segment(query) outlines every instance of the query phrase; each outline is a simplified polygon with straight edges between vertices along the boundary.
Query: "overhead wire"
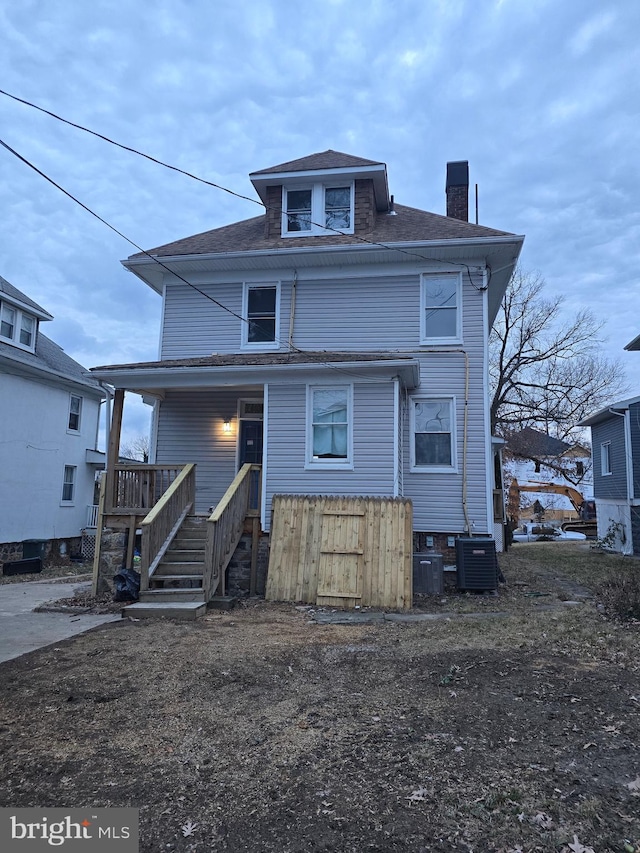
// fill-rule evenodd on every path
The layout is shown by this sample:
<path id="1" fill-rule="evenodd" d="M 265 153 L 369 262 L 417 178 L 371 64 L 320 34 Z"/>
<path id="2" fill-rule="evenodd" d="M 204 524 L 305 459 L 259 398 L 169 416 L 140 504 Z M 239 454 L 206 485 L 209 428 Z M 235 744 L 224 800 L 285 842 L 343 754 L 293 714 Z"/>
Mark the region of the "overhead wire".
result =
<path id="1" fill-rule="evenodd" d="M 274 211 L 282 215 L 283 211 L 281 207 L 266 204 L 253 198 L 237 192 L 217 183 L 208 180 L 143 152 L 131 146 L 126 145 L 98 132 L 63 117 L 32 102 L 0 89 L 0 94 L 15 101 L 45 114 L 67 125 L 96 137 L 110 144 L 148 160 L 156 164 L 242 200 L 248 201 L 265 209 Z M 356 241 L 403 254 L 423 260 L 436 260 L 441 263 L 465 268 L 471 286 L 479 292 L 483 291 L 485 287 L 478 287 L 473 280 L 470 266 L 461 261 L 454 262 L 440 258 L 434 259 L 427 258 L 419 253 L 386 244 L 380 241 L 371 240 L 360 235 L 348 234 Z M 328 225 L 319 223 L 309 220 L 311 225 L 345 237 L 346 232 Z"/>
<path id="2" fill-rule="evenodd" d="M 146 250 L 80 200 L 0 138 L 0 145 L 84 210 L 152 261 L 157 264 L 173 276 L 229 314 L 249 326 L 251 321 L 227 306 L 171 268 Z M 374 382 L 378 381 L 365 376 L 341 368 L 329 361 L 320 361 L 318 364 L 346 375 L 358 378 L 362 381 Z M 277 343 L 281 346 L 302 355 L 308 355 L 309 351 L 302 350 L 291 343 L 286 345 L 281 339 L 276 338 Z"/>

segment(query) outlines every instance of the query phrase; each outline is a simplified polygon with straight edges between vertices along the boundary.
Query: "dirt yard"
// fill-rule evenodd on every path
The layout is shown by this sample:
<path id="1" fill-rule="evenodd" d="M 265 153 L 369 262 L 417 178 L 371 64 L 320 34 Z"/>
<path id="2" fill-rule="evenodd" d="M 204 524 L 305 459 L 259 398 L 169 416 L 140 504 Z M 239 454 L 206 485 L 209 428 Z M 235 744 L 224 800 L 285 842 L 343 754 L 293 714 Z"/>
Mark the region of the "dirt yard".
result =
<path id="1" fill-rule="evenodd" d="M 253 603 L 191 623 L 122 620 L 0 666 L 0 804 L 15 806 L 139 806 L 142 851 L 350 852 L 501 851 L 587 853 L 640 851 L 640 625 L 612 622 L 585 592 L 622 561 L 569 544 L 519 545 L 499 562 L 508 582 L 497 597 L 448 593 L 443 599 L 420 601 L 415 613 L 432 613 L 431 620 L 344 625 L 315 623 L 315 611 L 286 604 Z"/>

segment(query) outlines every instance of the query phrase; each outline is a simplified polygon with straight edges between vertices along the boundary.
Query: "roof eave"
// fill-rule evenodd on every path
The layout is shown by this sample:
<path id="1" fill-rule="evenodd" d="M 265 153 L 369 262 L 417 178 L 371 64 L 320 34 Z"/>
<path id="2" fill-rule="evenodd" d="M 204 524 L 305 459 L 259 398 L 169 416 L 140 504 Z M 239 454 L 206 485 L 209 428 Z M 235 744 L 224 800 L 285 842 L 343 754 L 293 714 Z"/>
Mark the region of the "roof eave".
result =
<path id="1" fill-rule="evenodd" d="M 336 257 L 336 263 L 342 263 L 341 256 L 348 252 L 365 253 L 379 253 L 383 251 L 422 251 L 442 254 L 444 250 L 454 254 L 459 249 L 479 248 L 478 256 L 489 260 L 493 258 L 502 265 L 491 273 L 490 291 L 501 291 L 495 305 L 490 304 L 491 323 L 495 317 L 505 289 L 521 250 L 524 235 L 506 235 L 421 241 L 390 242 L 382 244 L 368 242 L 321 246 L 264 249 L 232 252 L 199 253 L 123 259 L 121 264 L 157 292 L 162 294 L 164 274 L 171 265 L 209 262 L 214 268 L 216 263 L 238 262 L 238 268 L 242 269 L 242 261 L 249 259 L 295 259 L 332 255 Z M 438 259 L 425 255 L 425 260 Z"/>
<path id="2" fill-rule="evenodd" d="M 398 375 L 408 389 L 418 387 L 420 379 L 420 368 L 418 360 L 405 358 L 370 361 L 320 362 L 308 362 L 297 364 L 204 366 L 119 368 L 93 368 L 90 373 L 98 380 L 107 382 L 116 388 L 140 393 L 153 391 L 191 387 L 217 387 L 247 385 L 258 385 L 272 383 L 280 376 L 282 381 L 290 382 L 292 376 L 301 379 L 330 369 L 346 381 L 353 381 L 366 372 L 368 380 L 373 375 L 383 380 Z"/>

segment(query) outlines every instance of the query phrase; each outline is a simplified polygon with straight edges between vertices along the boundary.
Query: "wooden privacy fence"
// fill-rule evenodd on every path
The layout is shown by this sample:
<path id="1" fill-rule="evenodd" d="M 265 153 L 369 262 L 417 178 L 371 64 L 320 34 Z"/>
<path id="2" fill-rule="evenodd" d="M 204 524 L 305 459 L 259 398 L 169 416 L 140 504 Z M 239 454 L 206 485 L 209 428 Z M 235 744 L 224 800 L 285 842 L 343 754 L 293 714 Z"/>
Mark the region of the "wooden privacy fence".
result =
<path id="1" fill-rule="evenodd" d="M 272 504 L 272 528 L 270 538 L 270 556 L 266 592 L 267 600 L 299 601 L 312 604 L 343 607 L 367 606 L 406 609 L 412 607 L 412 505 L 409 499 L 395 498 L 275 495 Z"/>

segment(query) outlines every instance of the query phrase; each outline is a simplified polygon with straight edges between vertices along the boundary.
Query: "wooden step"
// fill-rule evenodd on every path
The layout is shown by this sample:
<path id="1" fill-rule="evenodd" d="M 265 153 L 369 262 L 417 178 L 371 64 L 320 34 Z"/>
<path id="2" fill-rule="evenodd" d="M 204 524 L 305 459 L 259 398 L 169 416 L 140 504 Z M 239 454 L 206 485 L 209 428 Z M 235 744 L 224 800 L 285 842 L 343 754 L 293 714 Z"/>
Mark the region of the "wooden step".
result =
<path id="1" fill-rule="evenodd" d="M 185 561 L 183 562 L 162 562 L 151 577 L 160 577 L 167 574 L 174 575 L 186 575 L 203 574 L 203 561 Z"/>
<path id="2" fill-rule="evenodd" d="M 196 588 L 188 588 L 173 587 L 175 588 L 141 590 L 139 594 L 139 600 L 141 603 L 160 602 L 204 602 L 204 591 L 202 587 Z"/>
<path id="3" fill-rule="evenodd" d="M 194 563 L 203 563 L 205 556 L 205 552 L 198 550 L 179 550 L 171 548 L 164 555 L 162 559 L 162 563 L 183 563 L 187 562 Z"/>
<path id="4" fill-rule="evenodd" d="M 185 620 L 194 620 L 205 615 L 207 608 L 205 602 L 139 602 L 125 606 L 122 611 L 122 616 L 136 619 L 143 618 L 167 618 Z"/>
<path id="5" fill-rule="evenodd" d="M 162 584 L 169 583 L 189 583 L 191 588 L 202 587 L 203 574 L 159 574 L 156 572 L 150 579 L 150 584 L 154 584 L 154 589 L 156 583 Z M 164 589 L 168 587 L 160 587 Z"/>
<path id="6" fill-rule="evenodd" d="M 206 547 L 206 538 L 190 538 L 179 535 L 178 534 L 171 544 L 171 550 L 200 550 L 204 551 Z"/>

